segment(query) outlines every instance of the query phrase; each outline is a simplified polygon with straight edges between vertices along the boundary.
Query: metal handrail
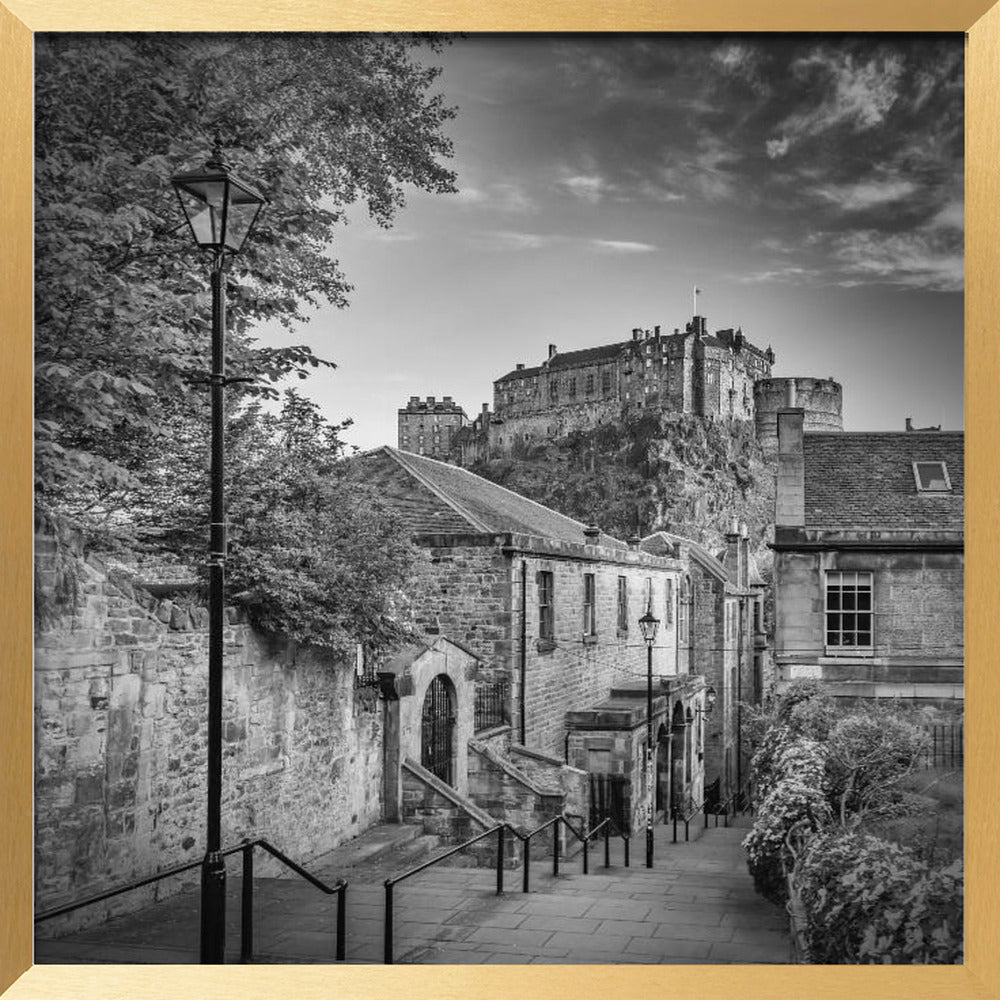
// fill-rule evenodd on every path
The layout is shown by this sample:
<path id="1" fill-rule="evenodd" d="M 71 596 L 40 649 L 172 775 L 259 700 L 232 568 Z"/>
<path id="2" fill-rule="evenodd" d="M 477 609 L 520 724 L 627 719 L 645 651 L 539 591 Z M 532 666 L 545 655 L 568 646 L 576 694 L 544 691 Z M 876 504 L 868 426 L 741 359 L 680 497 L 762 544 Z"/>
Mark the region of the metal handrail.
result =
<path id="1" fill-rule="evenodd" d="M 419 873 L 477 843 L 495 834 L 498 834 L 497 867 L 497 895 L 503 894 L 503 864 L 505 839 L 504 834 L 509 825 L 505 823 L 500 823 L 479 835 L 460 844 L 399 875 L 387 878 L 384 883 L 385 893 L 384 928 L 384 964 L 393 964 L 393 890 L 395 885 Z"/>
<path id="2" fill-rule="evenodd" d="M 253 851 L 258 846 L 327 895 L 337 894 L 336 961 L 343 961 L 345 957 L 346 905 L 347 880 L 340 879 L 332 887 L 318 879 L 264 839 L 244 841 L 220 852 L 223 858 L 242 851 L 241 942 L 240 963 L 252 962 L 253 952 Z M 202 860 L 171 867 L 155 874 L 69 904 L 38 913 L 34 917 L 34 923 L 40 923 L 104 901 L 202 866 Z"/>

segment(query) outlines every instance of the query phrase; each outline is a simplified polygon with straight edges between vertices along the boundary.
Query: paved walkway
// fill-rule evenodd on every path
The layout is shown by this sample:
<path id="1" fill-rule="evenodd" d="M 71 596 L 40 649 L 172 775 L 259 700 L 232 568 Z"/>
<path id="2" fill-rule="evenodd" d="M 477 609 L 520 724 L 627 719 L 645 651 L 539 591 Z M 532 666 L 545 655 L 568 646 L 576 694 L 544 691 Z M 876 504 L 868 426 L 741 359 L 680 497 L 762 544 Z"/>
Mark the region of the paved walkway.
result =
<path id="1" fill-rule="evenodd" d="M 400 884 L 394 891 L 394 959 L 396 963 L 443 964 L 517 963 L 522 964 L 669 964 L 784 963 L 790 960 L 785 912 L 755 894 L 739 844 L 745 829 L 709 828 L 693 843 L 670 844 L 668 827 L 656 829 L 655 867 L 644 868 L 644 846 L 635 839 L 630 868 L 623 868 L 620 841 L 612 854 L 612 868 L 603 868 L 603 845 L 592 848 L 590 874 L 582 875 L 580 856 L 562 864 L 560 876 L 552 877 L 550 860 L 532 861 L 530 893 L 521 893 L 521 868 L 505 871 L 505 893 L 497 897 L 495 871 L 437 866 Z M 36 963 L 113 962 L 189 963 L 197 961 L 198 893 L 188 892 L 136 913 L 57 940 L 36 940 Z M 256 879 L 255 961 L 278 963 L 333 963 L 336 902 L 298 879 Z M 383 955 L 384 880 L 391 857 L 380 864 L 362 862 L 347 874 L 347 963 L 382 963 Z M 239 960 L 239 878 L 229 879 L 228 962 Z M 326 871 L 321 861 L 311 868 L 321 877 L 336 878 L 338 872 Z"/>

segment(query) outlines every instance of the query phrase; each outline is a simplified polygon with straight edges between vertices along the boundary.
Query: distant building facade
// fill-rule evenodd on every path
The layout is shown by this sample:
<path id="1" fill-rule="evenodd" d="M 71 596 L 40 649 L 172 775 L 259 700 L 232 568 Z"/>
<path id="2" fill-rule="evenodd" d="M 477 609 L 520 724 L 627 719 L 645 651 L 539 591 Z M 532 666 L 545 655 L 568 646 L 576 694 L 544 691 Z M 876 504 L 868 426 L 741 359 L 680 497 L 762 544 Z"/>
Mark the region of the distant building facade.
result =
<path id="1" fill-rule="evenodd" d="M 469 421 L 462 407 L 455 403 L 452 396 L 445 396 L 440 400 L 433 396 L 422 399 L 417 396 L 411 396 L 405 408 L 398 409 L 398 446 L 400 450 L 444 460 L 451 455 L 456 436 L 460 430 L 468 425 Z"/>
<path id="2" fill-rule="evenodd" d="M 775 624 L 774 651 L 779 691 L 798 678 L 818 679 L 838 698 L 897 697 L 959 711 L 964 695 L 964 435 L 958 432 L 842 433 L 804 433 L 804 411 L 792 408 L 777 412 L 778 448 L 774 574 Z"/>
<path id="3" fill-rule="evenodd" d="M 706 317 L 695 315 L 682 332 L 663 333 L 658 325 L 653 330 L 633 329 L 631 340 L 562 354 L 550 343 L 546 360 L 532 368 L 521 364 L 494 382 L 494 416 L 490 430 L 490 451 L 510 454 L 517 446 L 618 420 L 624 411 L 654 410 L 707 417 L 754 419 L 754 384 L 769 377 L 774 360 L 773 350 L 756 348 L 739 330 L 726 329 L 709 334 Z"/>

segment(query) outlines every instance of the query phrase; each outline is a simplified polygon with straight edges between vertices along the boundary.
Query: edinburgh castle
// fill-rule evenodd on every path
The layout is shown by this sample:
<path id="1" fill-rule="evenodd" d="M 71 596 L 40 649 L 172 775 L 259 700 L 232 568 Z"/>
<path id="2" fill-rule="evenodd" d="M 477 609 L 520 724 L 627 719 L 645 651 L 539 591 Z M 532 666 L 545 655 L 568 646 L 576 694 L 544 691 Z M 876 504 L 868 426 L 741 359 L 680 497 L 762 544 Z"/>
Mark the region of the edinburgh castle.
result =
<path id="1" fill-rule="evenodd" d="M 789 406 L 803 407 L 808 430 L 842 430 L 842 388 L 833 378 L 799 377 L 772 378 L 775 355 L 770 345 L 764 350 L 750 342 L 741 329 L 722 329 L 710 334 L 705 316 L 694 315 L 683 331 L 633 328 L 630 339 L 560 354 L 556 344 L 549 344 L 547 357 L 535 367 L 521 363 L 494 381 L 493 410 L 485 406 L 472 422 L 452 399 L 411 397 L 407 407 L 399 410 L 399 448 L 468 465 L 485 458 L 513 454 L 534 443 L 561 438 L 575 431 L 586 431 L 647 411 L 693 416 L 709 420 L 732 419 L 752 422 L 765 453 L 773 451 L 777 409 Z"/>

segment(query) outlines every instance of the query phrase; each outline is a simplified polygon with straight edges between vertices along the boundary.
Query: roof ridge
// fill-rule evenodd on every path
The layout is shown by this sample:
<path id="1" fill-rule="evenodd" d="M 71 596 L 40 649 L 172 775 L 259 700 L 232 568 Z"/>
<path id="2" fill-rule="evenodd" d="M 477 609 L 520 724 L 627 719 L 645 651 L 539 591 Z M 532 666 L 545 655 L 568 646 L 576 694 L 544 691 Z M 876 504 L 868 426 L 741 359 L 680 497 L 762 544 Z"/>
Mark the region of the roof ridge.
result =
<path id="1" fill-rule="evenodd" d="M 419 456 L 419 461 L 427 462 L 444 467 L 451 471 L 456 471 L 464 475 L 487 483 L 493 488 L 499 490 L 516 498 L 520 501 L 534 506 L 548 513 L 553 514 L 583 529 L 588 526 L 583 523 L 541 503 L 476 474 L 459 466 L 444 462 L 425 456 Z M 451 506 L 474 523 L 477 520 L 454 502 L 450 502 Z M 428 482 L 406 463 L 401 461 L 403 465 L 420 478 L 428 487 L 433 489 Z M 387 445 L 383 447 L 396 457 L 403 453 Z M 624 546 L 623 541 L 605 532 L 601 533 L 608 538 Z M 489 528 L 484 525 L 479 529 L 489 533 Z M 434 489 L 435 494 L 440 496 L 439 490 Z"/>
<path id="2" fill-rule="evenodd" d="M 467 510 L 451 497 L 444 494 L 440 488 L 426 477 L 419 469 L 414 467 L 411 462 L 403 458 L 404 452 L 384 444 L 381 448 L 394 460 L 443 502 L 467 521 L 478 531 L 485 533 L 490 533 L 489 527 Z M 420 456 L 424 461 L 436 461 L 425 456 Z"/>

